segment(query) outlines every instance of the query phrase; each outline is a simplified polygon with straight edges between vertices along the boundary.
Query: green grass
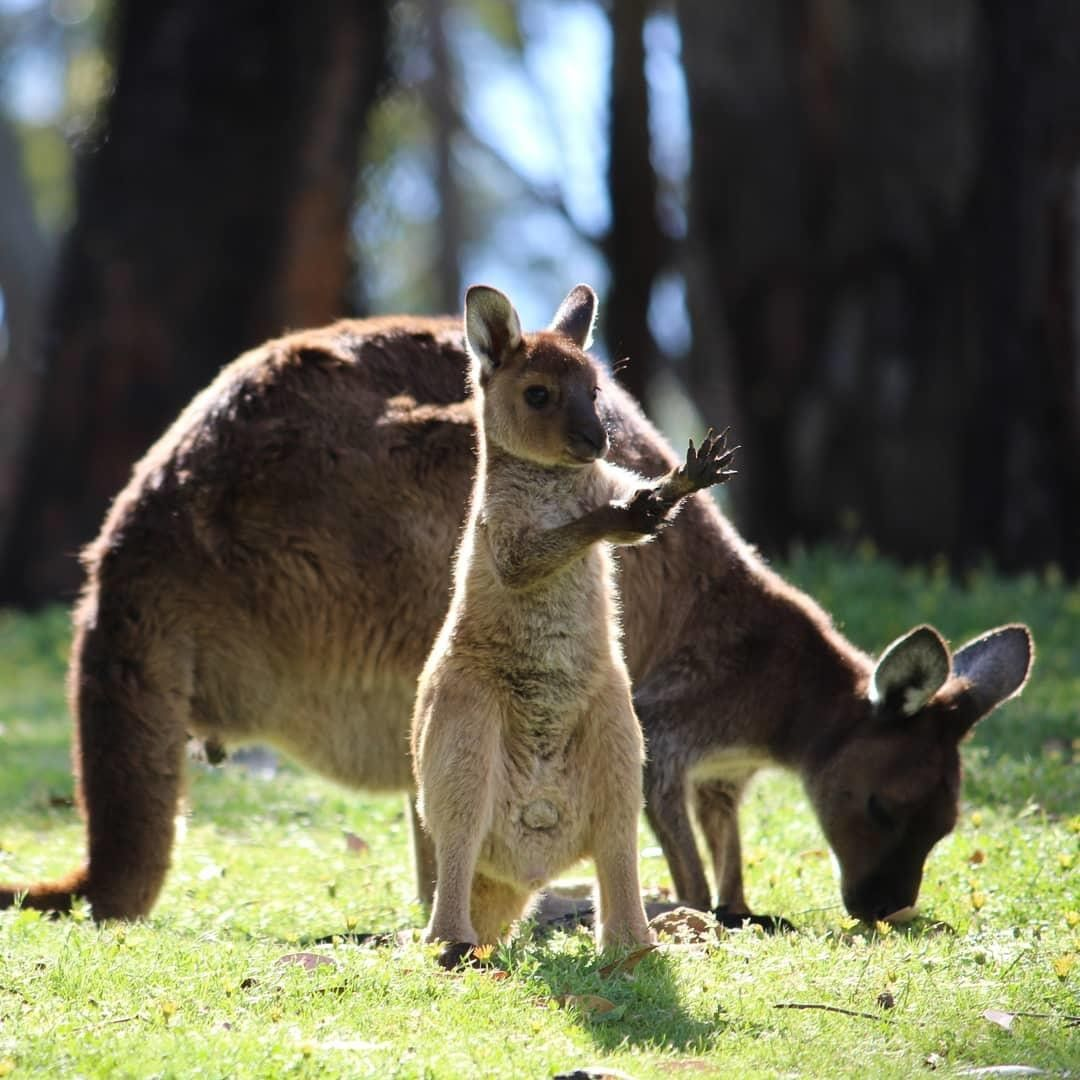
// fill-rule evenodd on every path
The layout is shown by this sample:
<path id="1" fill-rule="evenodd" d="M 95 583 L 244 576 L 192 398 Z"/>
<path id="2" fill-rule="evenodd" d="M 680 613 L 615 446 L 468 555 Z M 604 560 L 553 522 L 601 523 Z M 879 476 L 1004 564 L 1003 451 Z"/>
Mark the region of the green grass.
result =
<path id="1" fill-rule="evenodd" d="M 358 796 L 286 766 L 270 781 L 235 768 L 192 767 L 188 827 L 160 902 L 145 924 L 96 928 L 84 915 L 54 922 L 29 912 L 0 913 L 0 1076 L 469 1076 L 542 1077 L 601 1062 L 637 1077 L 907 1077 L 999 1065 L 1036 1065 L 1055 1075 L 1080 1075 L 1080 1029 L 1064 1019 L 1080 1015 L 1080 607 L 1080 591 L 1051 575 L 1008 580 L 981 573 L 960 589 L 939 570 L 903 571 L 863 550 L 847 556 L 822 550 L 795 556 L 785 570 L 824 603 L 853 640 L 874 651 L 917 622 L 931 621 L 956 644 L 1001 621 L 1027 620 L 1035 633 L 1039 660 L 1025 695 L 982 724 L 967 749 L 968 774 L 961 825 L 929 859 L 918 922 L 889 932 L 849 925 L 841 908 L 821 837 L 797 785 L 785 775 L 768 774 L 751 791 L 744 813 L 748 890 L 755 908 L 792 917 L 800 932 L 775 939 L 743 930 L 710 945 L 666 946 L 646 956 L 632 973 L 605 977 L 588 935 L 560 933 L 544 941 L 522 938 L 496 954 L 493 970 L 444 974 L 415 940 L 392 949 L 304 945 L 323 934 L 416 927 L 406 826 L 399 799 Z M 63 687 L 67 617 L 51 613 L 35 618 L 0 614 L 0 879 L 42 876 L 70 868 L 82 850 L 71 794 Z M 667 885 L 666 866 L 643 828 L 643 878 L 651 888 Z M 566 995 L 594 995 L 613 1006 L 603 1013 L 565 1002 Z M 302 950 L 330 959 L 311 971 L 283 958 Z M 1007 1030 L 982 1015 L 990 1008 L 1017 1015 Z M 346 832 L 364 838 L 367 851 L 349 850 Z"/>

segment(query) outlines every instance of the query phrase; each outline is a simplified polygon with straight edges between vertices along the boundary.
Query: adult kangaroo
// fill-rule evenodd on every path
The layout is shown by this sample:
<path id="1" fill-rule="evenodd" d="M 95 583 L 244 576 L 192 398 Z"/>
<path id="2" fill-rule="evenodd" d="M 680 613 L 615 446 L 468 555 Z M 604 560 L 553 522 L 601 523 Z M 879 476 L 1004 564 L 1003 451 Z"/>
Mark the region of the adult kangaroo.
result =
<path id="1" fill-rule="evenodd" d="M 262 740 L 343 784 L 375 791 L 413 791 L 408 732 L 416 681 L 447 611 L 455 549 L 476 462 L 462 319 L 389 317 L 344 322 L 274 340 L 240 357 L 194 400 L 138 464 L 83 557 L 88 580 L 76 609 L 69 681 L 78 800 L 86 821 L 87 859 L 61 880 L 0 888 L 0 903 L 64 911 L 76 895 L 89 899 L 96 919 L 139 917 L 152 909 L 168 869 L 189 734 L 215 747 Z M 799 774 L 840 868 L 843 902 L 854 915 L 876 919 L 915 903 L 926 855 L 956 821 L 961 772 L 959 742 L 977 721 L 1024 686 L 1033 654 L 1029 631 L 1020 624 L 993 629 L 952 654 L 935 630 L 921 626 L 895 641 L 876 663 L 842 636 L 819 606 L 764 565 L 704 494 L 687 497 L 678 520 L 655 541 L 620 556 L 625 655 L 648 751 L 644 779 L 647 816 L 665 852 L 679 899 L 700 909 L 711 906 L 710 888 L 691 828 L 691 802 L 707 839 L 719 900 L 732 913 L 746 912 L 736 807 L 750 777 L 765 764 L 785 767 Z M 676 457 L 629 396 L 598 367 L 599 400 L 614 462 L 647 477 L 672 470 Z M 431 851 L 413 813 L 418 889 L 429 900 L 435 875 Z"/>

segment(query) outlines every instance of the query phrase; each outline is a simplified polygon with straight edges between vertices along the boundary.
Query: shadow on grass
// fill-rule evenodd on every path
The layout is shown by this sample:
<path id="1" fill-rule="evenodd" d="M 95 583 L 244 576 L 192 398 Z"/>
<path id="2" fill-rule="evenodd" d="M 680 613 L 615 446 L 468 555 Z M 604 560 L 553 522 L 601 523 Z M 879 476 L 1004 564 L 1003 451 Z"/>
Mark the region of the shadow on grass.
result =
<path id="1" fill-rule="evenodd" d="M 557 934 L 546 940 L 517 939 L 502 950 L 498 957 L 513 977 L 534 984 L 554 1005 L 572 1013 L 599 1050 L 608 1052 L 629 1046 L 697 1053 L 705 1052 L 732 1021 L 718 1007 L 713 1018 L 691 1015 L 679 994 L 673 957 L 657 949 L 641 957 L 630 973 L 617 970 L 620 954 L 596 954 L 591 937 L 585 930 L 571 935 Z"/>

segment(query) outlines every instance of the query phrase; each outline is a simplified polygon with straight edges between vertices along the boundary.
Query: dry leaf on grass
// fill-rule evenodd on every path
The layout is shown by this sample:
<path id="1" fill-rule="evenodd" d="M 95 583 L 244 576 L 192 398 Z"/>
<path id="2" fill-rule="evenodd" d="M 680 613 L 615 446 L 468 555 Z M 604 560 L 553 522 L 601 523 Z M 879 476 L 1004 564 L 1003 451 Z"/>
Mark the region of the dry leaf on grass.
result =
<path id="1" fill-rule="evenodd" d="M 987 1009 L 981 1014 L 983 1018 L 1006 1031 L 1010 1031 L 1015 1018 L 1015 1014 L 995 1009 Z"/>
<path id="2" fill-rule="evenodd" d="M 677 907 L 672 910 L 658 915 L 650 920 L 649 925 L 658 935 L 663 935 L 678 943 L 691 944 L 715 940 L 720 923 L 713 914 L 686 907 Z"/>
<path id="3" fill-rule="evenodd" d="M 633 971 L 643 958 L 657 948 L 657 944 L 648 944 L 637 949 L 621 959 L 603 966 L 598 970 L 601 977 L 607 978 L 617 974 L 629 974 Z"/>

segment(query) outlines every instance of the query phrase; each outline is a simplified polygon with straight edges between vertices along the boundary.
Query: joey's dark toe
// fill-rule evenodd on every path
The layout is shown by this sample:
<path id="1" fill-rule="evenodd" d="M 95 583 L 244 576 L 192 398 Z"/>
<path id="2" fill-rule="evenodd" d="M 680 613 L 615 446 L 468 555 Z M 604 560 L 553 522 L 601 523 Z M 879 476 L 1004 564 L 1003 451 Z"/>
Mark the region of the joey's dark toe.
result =
<path id="1" fill-rule="evenodd" d="M 438 955 L 437 960 L 439 966 L 449 970 L 464 966 L 479 966 L 479 962 L 474 953 L 475 945 L 465 942 L 453 942 L 445 945 Z"/>

